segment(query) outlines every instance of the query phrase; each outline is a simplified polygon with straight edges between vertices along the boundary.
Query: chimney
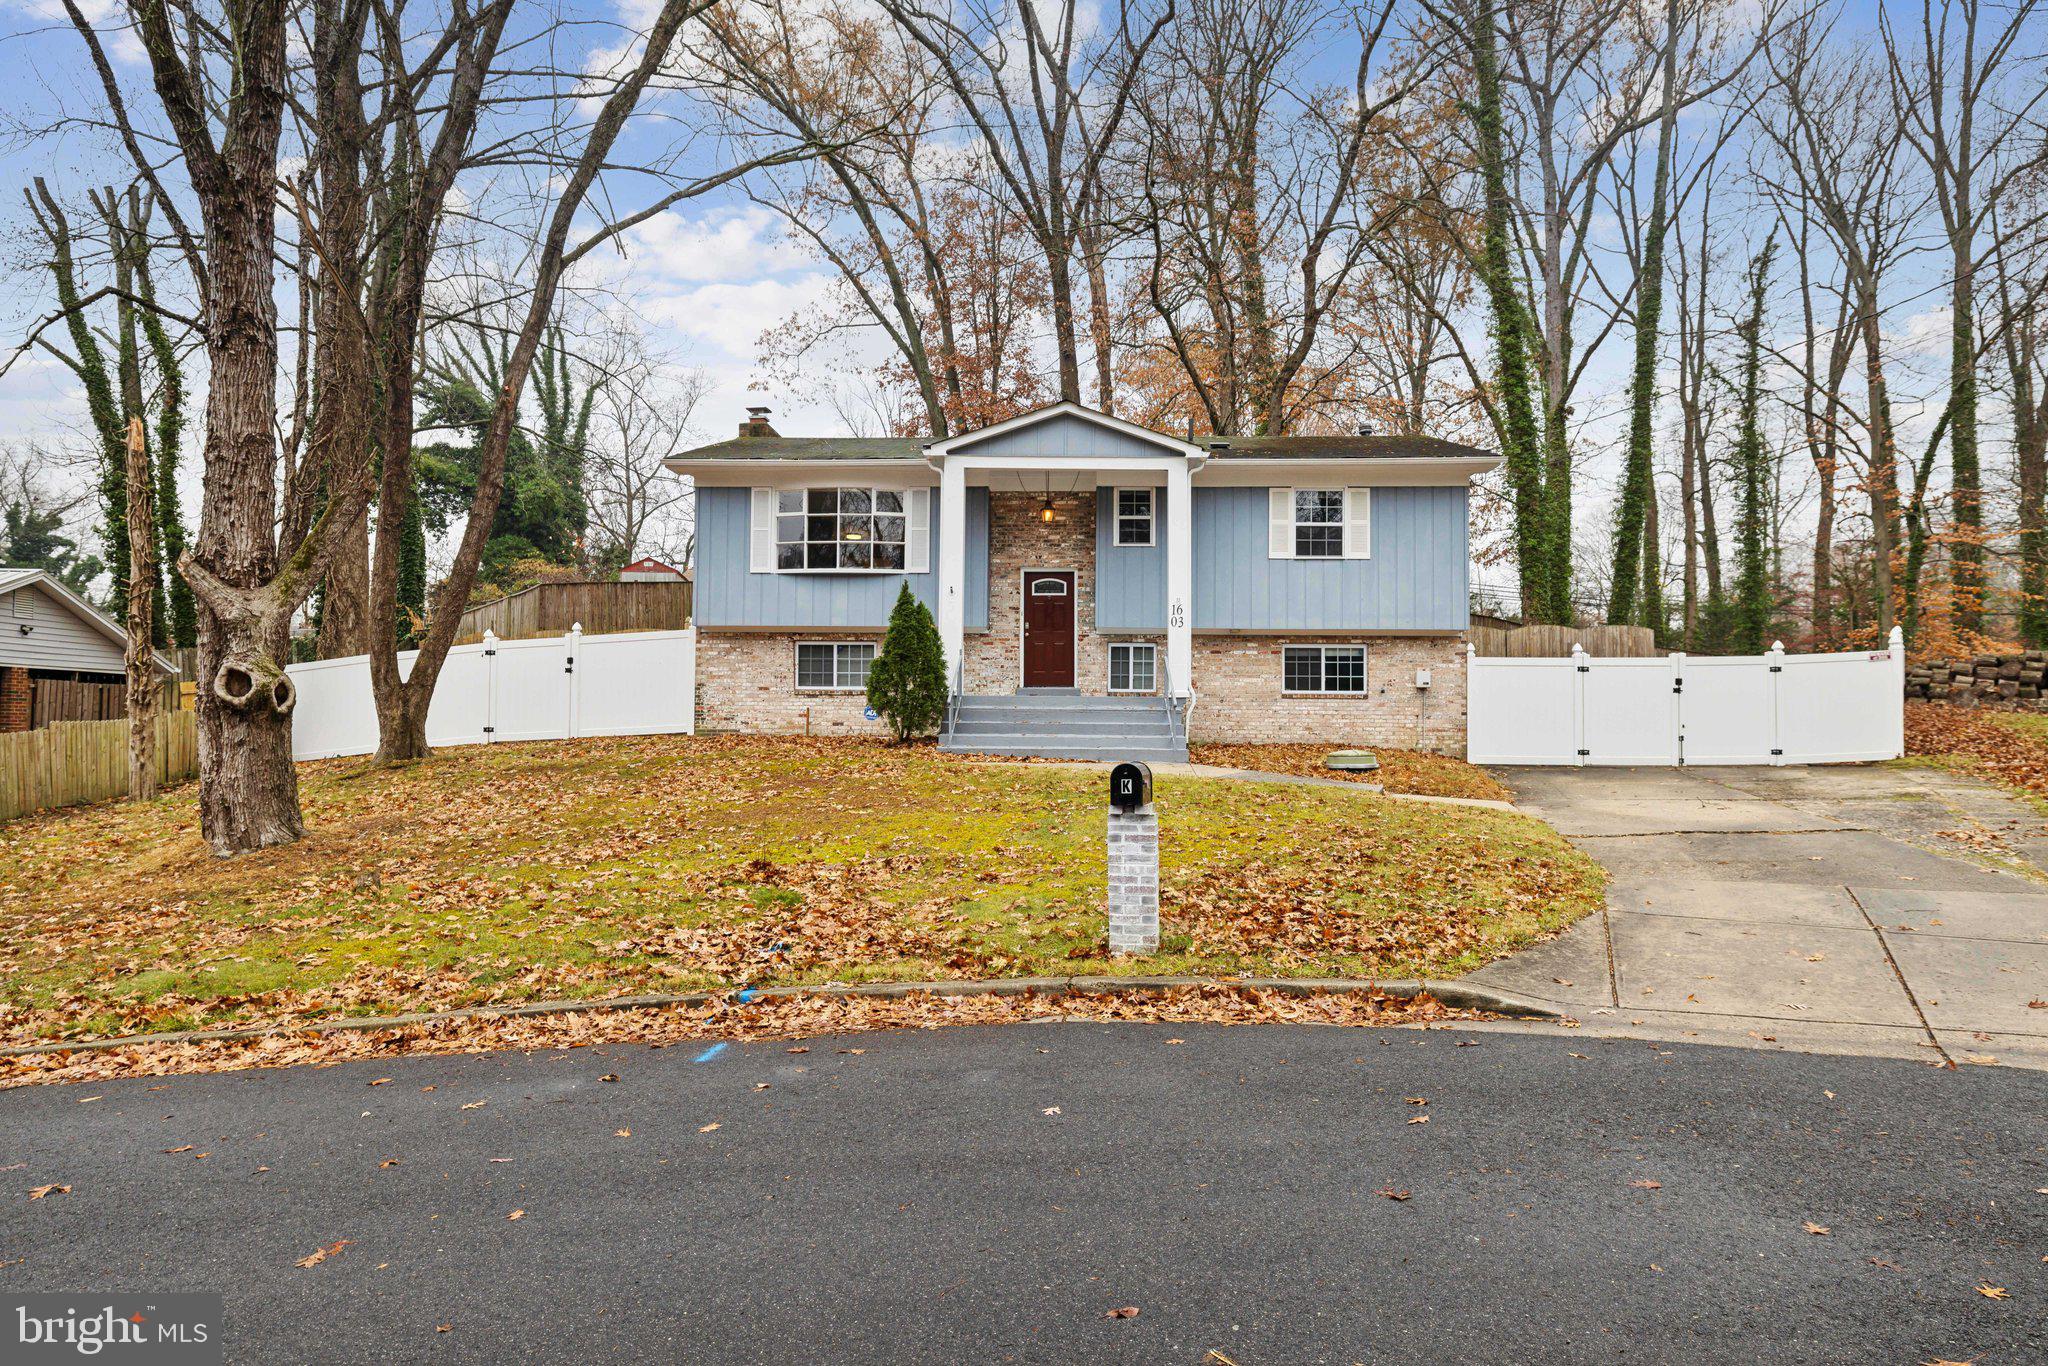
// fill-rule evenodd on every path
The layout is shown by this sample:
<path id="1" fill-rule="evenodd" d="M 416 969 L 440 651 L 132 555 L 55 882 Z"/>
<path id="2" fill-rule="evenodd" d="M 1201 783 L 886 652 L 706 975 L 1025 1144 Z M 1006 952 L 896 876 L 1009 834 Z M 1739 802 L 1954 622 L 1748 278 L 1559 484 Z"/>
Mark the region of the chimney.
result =
<path id="1" fill-rule="evenodd" d="M 749 417 L 739 425 L 738 436 L 741 438 L 774 438 L 780 436 L 769 421 L 770 409 L 766 406 L 751 406 L 747 409 Z"/>

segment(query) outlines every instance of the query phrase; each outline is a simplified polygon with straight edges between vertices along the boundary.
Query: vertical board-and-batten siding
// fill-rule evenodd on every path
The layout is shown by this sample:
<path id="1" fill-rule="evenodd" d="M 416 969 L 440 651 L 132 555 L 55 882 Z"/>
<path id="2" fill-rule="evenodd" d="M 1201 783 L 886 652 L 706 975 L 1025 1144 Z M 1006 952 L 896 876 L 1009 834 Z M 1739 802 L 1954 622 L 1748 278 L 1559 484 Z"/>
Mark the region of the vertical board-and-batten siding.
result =
<path id="1" fill-rule="evenodd" d="M 0 597 L 0 664 L 34 669 L 122 674 L 125 667 L 123 646 L 79 618 L 73 609 L 36 583 L 25 584 Z M 25 624 L 32 628 L 26 635 L 19 629 Z"/>
<path id="2" fill-rule="evenodd" d="M 955 454 L 1096 457 L 1132 456 L 1153 458 L 1179 452 L 1177 447 L 1117 430 L 1068 414 L 1064 414 L 953 447 Z"/>
<path id="3" fill-rule="evenodd" d="M 934 612 L 940 509 L 935 489 L 931 497 L 929 561 L 935 571 L 918 574 L 834 573 L 750 573 L 751 490 L 747 488 L 698 488 L 697 493 L 697 545 L 694 619 L 700 628 L 769 627 L 860 630 L 885 628 L 901 583 L 908 582 L 914 595 Z M 968 571 L 966 578 L 965 622 L 968 630 L 986 630 L 987 618 L 988 490 L 970 487 L 967 502 Z"/>
<path id="4" fill-rule="evenodd" d="M 1151 547 L 1114 545 L 1115 488 L 1105 487 L 1097 490 L 1095 602 L 1095 626 L 1098 631 L 1164 632 L 1166 624 L 1166 514 L 1167 488 L 1154 488 L 1154 543 Z"/>
<path id="5" fill-rule="evenodd" d="M 1462 631 L 1469 623 L 1467 492 L 1464 486 L 1375 486 L 1371 493 L 1371 557 L 1366 559 L 1278 559 L 1269 557 L 1270 491 L 1264 488 L 1198 488 L 1194 491 L 1193 624 L 1196 631 L 1413 630 Z"/>

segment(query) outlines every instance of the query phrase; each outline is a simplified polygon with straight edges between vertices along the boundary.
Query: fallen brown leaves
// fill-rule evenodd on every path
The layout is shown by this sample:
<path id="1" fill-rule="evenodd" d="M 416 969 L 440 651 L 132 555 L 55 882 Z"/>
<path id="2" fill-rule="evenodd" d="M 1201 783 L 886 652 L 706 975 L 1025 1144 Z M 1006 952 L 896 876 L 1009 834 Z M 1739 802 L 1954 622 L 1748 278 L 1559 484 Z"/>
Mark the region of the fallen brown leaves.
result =
<path id="1" fill-rule="evenodd" d="M 340 1253 L 347 1246 L 351 1245 L 352 1240 L 342 1239 L 295 1261 L 294 1266 L 301 1268 L 311 1268 Z"/>
<path id="2" fill-rule="evenodd" d="M 1106 970 L 1099 778 L 1064 767 L 952 763 L 928 749 L 854 741 L 734 737 L 635 737 L 452 749 L 412 768 L 372 772 L 349 760 L 301 768 L 310 836 L 296 844 L 223 862 L 206 851 L 189 791 L 144 808 L 115 804 L 40 815 L 0 827 L 0 1043 L 64 1042 L 223 1025 L 274 1027 L 545 1000 L 842 979 L 984 979 Z M 1541 824 L 1509 814 L 1402 803 L 1323 788 L 1180 777 L 1162 792 L 1164 973 L 1449 976 L 1566 925 L 1598 903 L 1598 869 Z M 1478 774 L 1453 760 L 1420 756 L 1435 771 Z"/>
<path id="3" fill-rule="evenodd" d="M 27 1198 L 32 1201 L 42 1199 L 53 1194 L 69 1194 L 73 1188 L 69 1184 L 52 1183 L 30 1189 Z"/>
<path id="4" fill-rule="evenodd" d="M 1956 708 L 1945 704 L 1910 702 L 1905 705 L 1906 754 L 1924 756 L 1961 756 L 1989 775 L 2040 796 L 2048 797 L 2048 746 L 2018 728 L 2001 713 Z"/>
<path id="5" fill-rule="evenodd" d="M 1197 744 L 1190 746 L 1191 762 L 1223 767 L 1370 783 L 1393 793 L 1508 801 L 1512 794 L 1483 769 L 1451 757 L 1415 750 L 1372 748 L 1381 768 L 1361 773 L 1329 769 L 1326 762 L 1334 747 L 1322 745 L 1238 744 Z"/>
<path id="6" fill-rule="evenodd" d="M 1139 994 L 1031 994 L 1016 996 L 793 997 L 768 999 L 744 1006 L 721 1002 L 699 1007 L 658 1007 L 514 1017 L 467 1017 L 388 1029 L 274 1034 L 252 1039 L 122 1046 L 0 1058 L 0 1089 L 27 1084 L 228 1071 L 419 1054 L 473 1053 L 499 1049 L 544 1050 L 603 1044 L 668 1044 L 699 1040 L 767 1041 L 838 1034 L 1066 1019 L 1234 1025 L 1279 1022 L 1358 1026 L 1419 1024 L 1485 1018 L 1478 1012 L 1453 1009 L 1426 995 L 1411 1000 L 1366 993 L 1303 994 L 1206 985 Z M 864 1048 L 844 1048 L 839 1052 L 860 1056 Z"/>

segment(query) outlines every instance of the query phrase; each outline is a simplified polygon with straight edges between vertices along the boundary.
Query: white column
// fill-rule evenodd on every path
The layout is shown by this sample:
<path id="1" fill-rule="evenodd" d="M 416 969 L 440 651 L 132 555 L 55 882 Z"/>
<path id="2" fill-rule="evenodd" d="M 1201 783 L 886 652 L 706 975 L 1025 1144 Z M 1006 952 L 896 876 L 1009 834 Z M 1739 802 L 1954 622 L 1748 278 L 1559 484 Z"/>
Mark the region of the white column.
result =
<path id="1" fill-rule="evenodd" d="M 949 687 L 959 679 L 963 651 L 964 621 L 964 587 L 966 548 L 966 469 L 959 457 L 947 457 L 941 465 L 938 516 L 938 551 L 934 568 L 936 572 L 937 624 L 945 654 Z"/>
<path id="2" fill-rule="evenodd" d="M 1185 458 L 1175 458 L 1169 463 L 1166 499 L 1167 596 L 1166 608 L 1168 677 L 1175 694 L 1185 696 L 1192 690 L 1192 507 L 1190 470 Z"/>

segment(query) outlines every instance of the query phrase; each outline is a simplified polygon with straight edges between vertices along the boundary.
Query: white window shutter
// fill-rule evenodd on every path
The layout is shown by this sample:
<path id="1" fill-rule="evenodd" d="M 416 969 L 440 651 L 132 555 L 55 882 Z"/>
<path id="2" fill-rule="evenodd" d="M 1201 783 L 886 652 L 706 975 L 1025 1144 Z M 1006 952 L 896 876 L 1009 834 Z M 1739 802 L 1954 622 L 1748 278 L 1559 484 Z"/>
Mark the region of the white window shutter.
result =
<path id="1" fill-rule="evenodd" d="M 754 573 L 773 573 L 776 569 L 775 519 L 777 508 L 777 491 L 769 488 L 751 488 L 750 555 L 749 572 Z"/>
<path id="2" fill-rule="evenodd" d="M 1366 559 L 1371 557 L 1371 489 L 1367 487 L 1350 487 L 1345 490 L 1345 526 L 1344 557 L 1351 559 Z"/>
<path id="3" fill-rule="evenodd" d="M 1271 488 L 1269 492 L 1269 558 L 1284 559 L 1294 558 L 1295 539 L 1294 534 L 1294 492 L 1292 488 Z"/>
<path id="4" fill-rule="evenodd" d="M 930 490 L 926 488 L 914 488 L 906 492 L 906 572 L 913 574 L 930 573 Z"/>

